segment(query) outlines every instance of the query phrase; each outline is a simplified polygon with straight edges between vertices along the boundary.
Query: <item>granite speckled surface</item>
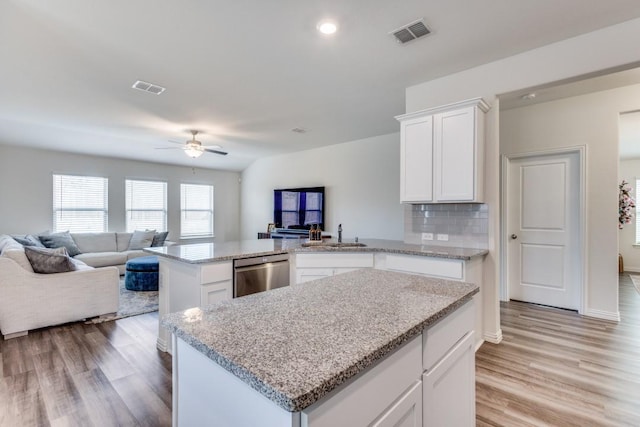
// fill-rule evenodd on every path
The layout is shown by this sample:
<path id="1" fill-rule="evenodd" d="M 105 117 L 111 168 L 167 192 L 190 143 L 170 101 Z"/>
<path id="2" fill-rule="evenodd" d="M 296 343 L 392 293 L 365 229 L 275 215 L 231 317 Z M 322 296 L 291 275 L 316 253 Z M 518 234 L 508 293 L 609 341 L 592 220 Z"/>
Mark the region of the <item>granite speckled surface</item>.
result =
<path id="1" fill-rule="evenodd" d="M 163 326 L 287 411 L 296 412 L 308 407 L 348 379 L 357 374 L 469 300 L 479 290 L 476 285 L 372 269 L 366 269 L 295 285 L 167 315 L 161 320 Z"/>
<path id="2" fill-rule="evenodd" d="M 343 252 L 380 252 L 454 259 L 468 260 L 488 253 L 487 249 L 478 249 L 446 247 L 407 244 L 401 241 L 374 239 L 360 239 L 360 243 L 365 243 L 366 247 L 335 247 L 325 246 L 303 247 L 304 240 L 294 239 L 257 239 L 219 243 L 209 243 L 178 245 L 163 247 L 144 248 L 145 252 L 189 263 L 205 263 L 285 253 Z M 325 243 L 336 243 L 336 239 L 327 239 Z"/>

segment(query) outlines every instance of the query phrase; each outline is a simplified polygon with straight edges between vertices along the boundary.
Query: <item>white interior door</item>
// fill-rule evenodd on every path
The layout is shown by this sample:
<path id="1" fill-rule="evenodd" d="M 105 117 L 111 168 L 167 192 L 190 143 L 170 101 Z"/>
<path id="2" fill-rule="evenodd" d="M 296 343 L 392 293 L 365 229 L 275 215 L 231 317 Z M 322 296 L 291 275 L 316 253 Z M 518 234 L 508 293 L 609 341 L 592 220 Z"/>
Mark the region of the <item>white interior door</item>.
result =
<path id="1" fill-rule="evenodd" d="M 509 295 L 511 299 L 570 309 L 579 309 L 581 279 L 580 252 L 580 158 L 577 152 L 513 159 L 509 161 L 507 188 L 507 264 Z"/>

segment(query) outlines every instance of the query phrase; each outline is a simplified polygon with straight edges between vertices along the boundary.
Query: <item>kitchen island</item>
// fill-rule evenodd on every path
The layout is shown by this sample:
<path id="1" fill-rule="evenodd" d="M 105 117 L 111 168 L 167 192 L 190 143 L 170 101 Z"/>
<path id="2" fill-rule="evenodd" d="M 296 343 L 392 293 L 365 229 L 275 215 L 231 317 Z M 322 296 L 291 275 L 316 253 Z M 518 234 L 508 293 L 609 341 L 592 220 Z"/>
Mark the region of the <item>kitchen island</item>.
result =
<path id="1" fill-rule="evenodd" d="M 234 260 L 282 254 L 290 254 L 290 283 L 298 283 L 341 274 L 351 271 L 366 268 L 404 272 L 478 284 L 481 290 L 474 298 L 476 302 L 476 349 L 486 339 L 492 342 L 500 342 L 499 323 L 495 317 L 496 310 L 484 310 L 485 306 L 497 305 L 497 301 L 485 301 L 482 289 L 482 262 L 487 250 L 479 249 L 444 247 L 409 244 L 399 241 L 376 239 L 360 239 L 361 247 L 316 246 L 304 247 L 302 240 L 288 239 L 258 239 L 230 242 L 193 244 L 148 248 L 144 251 L 157 255 L 160 261 L 159 306 L 160 315 L 205 305 L 233 298 Z M 171 352 L 171 343 L 168 332 L 159 326 L 157 346 L 160 350 Z M 336 240 L 328 240 L 323 243 L 334 244 Z M 486 313 L 488 320 L 482 318 Z"/>
<path id="2" fill-rule="evenodd" d="M 173 333 L 174 351 L 173 425 L 277 426 L 392 425 L 402 419 L 408 425 L 475 425 L 475 384 L 473 337 L 473 295 L 479 291 L 477 285 L 372 269 L 366 269 L 174 313 L 163 317 L 161 324 Z"/>

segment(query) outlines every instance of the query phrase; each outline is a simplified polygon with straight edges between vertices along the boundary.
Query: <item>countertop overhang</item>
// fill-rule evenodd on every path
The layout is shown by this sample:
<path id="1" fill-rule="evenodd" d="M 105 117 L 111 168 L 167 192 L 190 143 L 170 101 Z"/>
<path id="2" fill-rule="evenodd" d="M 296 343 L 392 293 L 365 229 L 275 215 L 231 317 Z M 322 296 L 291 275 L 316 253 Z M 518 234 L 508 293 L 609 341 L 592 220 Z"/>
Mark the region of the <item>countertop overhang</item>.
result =
<path id="1" fill-rule="evenodd" d="M 388 271 L 365 269 L 318 280 L 170 314 L 162 318 L 162 325 L 187 343 L 287 411 L 294 412 L 300 411 L 317 401 L 350 378 L 362 371 L 470 300 L 479 290 L 476 285 Z"/>
<path id="2" fill-rule="evenodd" d="M 303 240 L 295 239 L 256 239 L 252 240 L 233 241 L 220 243 L 204 243 L 145 248 L 145 251 L 159 256 L 189 263 L 197 264 L 224 261 L 245 258 L 287 253 L 354 252 L 372 252 L 389 253 L 463 260 L 469 260 L 476 257 L 484 256 L 489 252 L 485 249 L 478 249 L 408 244 L 401 241 L 376 239 L 363 239 L 359 241 L 367 246 L 361 247 L 330 247 L 326 246 L 312 247 L 302 247 Z"/>

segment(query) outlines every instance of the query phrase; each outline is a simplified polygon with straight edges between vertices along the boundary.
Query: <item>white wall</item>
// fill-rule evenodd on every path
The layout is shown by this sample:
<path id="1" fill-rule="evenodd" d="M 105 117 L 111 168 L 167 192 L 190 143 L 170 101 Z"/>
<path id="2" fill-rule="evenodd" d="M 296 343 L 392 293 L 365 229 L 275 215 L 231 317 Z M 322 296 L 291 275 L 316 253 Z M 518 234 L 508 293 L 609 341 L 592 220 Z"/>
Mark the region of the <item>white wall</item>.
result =
<path id="1" fill-rule="evenodd" d="M 242 175 L 242 217 L 241 226 L 243 239 L 256 239 L 256 233 L 266 231 L 267 224 L 273 221 L 273 190 L 277 188 L 317 186 L 325 186 L 325 225 L 326 231 L 336 236 L 338 224 L 343 224 L 343 238 L 361 237 L 402 240 L 404 219 L 402 206 L 399 202 L 399 151 L 399 133 L 386 135 L 310 150 L 260 159 L 247 168 Z"/>
<path id="2" fill-rule="evenodd" d="M 501 112 L 501 126 L 500 130 L 501 150 L 503 154 L 511 154 L 582 145 L 587 146 L 587 191 L 588 267 L 587 272 L 590 282 L 587 306 L 592 310 L 600 310 L 611 313 L 618 313 L 617 293 L 618 289 L 617 275 L 618 233 L 617 222 L 618 190 L 618 131 L 619 113 L 640 108 L 640 84 L 531 106 Z"/>
<path id="3" fill-rule="evenodd" d="M 619 252 L 623 258 L 625 271 L 640 272 L 640 247 L 634 247 L 636 228 L 635 223 L 637 218 L 634 216 L 632 224 L 625 225 L 623 229 L 619 231 Z M 640 178 L 640 159 L 630 159 L 620 161 L 619 177 L 618 184 L 622 179 L 626 179 L 633 188 L 632 196 L 636 202 L 636 206 L 640 211 L 640 201 L 637 194 L 639 190 L 636 186 L 636 178 Z"/>
<path id="4" fill-rule="evenodd" d="M 168 182 L 168 216 L 169 240 L 179 241 L 180 225 L 179 219 L 180 199 L 180 182 L 214 184 L 215 241 L 237 240 L 239 236 L 240 186 L 238 173 L 176 166 L 42 150 L 0 145 L 0 233 L 9 234 L 36 233 L 52 229 L 52 173 L 104 176 L 109 178 L 109 231 L 125 231 L 125 178 L 164 180 Z"/>
<path id="5" fill-rule="evenodd" d="M 500 340 L 499 315 L 500 247 L 500 186 L 499 127 L 501 120 L 497 95 L 534 86 L 546 84 L 608 69 L 640 62 L 640 50 L 636 47 L 640 34 L 640 18 L 609 27 L 447 76 L 406 88 L 406 113 L 481 96 L 494 107 L 487 115 L 485 166 L 485 200 L 489 208 L 489 252 L 484 265 L 485 307 L 485 329 L 494 330 L 496 340 Z M 589 255 L 589 260 L 600 255 L 606 259 L 590 277 L 588 287 L 594 296 L 606 294 L 605 299 L 590 298 L 587 309 L 593 314 L 602 313 L 613 315 L 617 314 L 617 288 L 615 294 L 609 292 L 612 283 L 617 283 L 617 271 L 614 267 L 617 248 L 617 232 L 605 232 L 606 236 L 600 250 L 594 248 Z M 617 167 L 610 172 L 617 176 Z"/>

